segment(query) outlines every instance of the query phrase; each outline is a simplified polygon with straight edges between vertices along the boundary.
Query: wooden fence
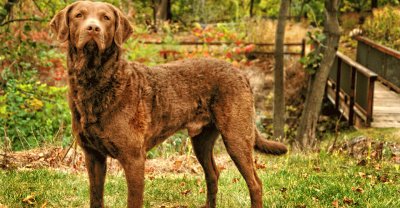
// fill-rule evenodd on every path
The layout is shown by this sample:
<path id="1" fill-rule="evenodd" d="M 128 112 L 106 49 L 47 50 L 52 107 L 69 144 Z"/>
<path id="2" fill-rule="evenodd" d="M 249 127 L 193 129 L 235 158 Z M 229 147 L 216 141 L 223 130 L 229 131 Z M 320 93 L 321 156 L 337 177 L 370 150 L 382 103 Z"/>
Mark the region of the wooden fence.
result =
<path id="1" fill-rule="evenodd" d="M 234 45 L 237 43 L 231 42 L 210 42 L 184 41 L 173 43 L 162 42 L 150 41 L 138 41 L 142 44 L 155 45 L 168 45 L 192 47 L 213 46 Z M 298 43 L 286 43 L 283 45 L 287 48 L 284 53 L 286 55 L 298 55 L 302 57 L 305 55 L 306 45 L 306 41 L 302 39 L 302 42 Z M 253 44 L 258 48 L 264 48 L 263 50 L 259 49 L 249 52 L 250 53 L 256 55 L 273 55 L 274 51 L 275 43 L 259 43 L 247 42 L 243 42 L 239 45 L 249 45 Z M 169 56 L 173 56 L 179 53 L 179 51 L 173 50 L 161 50 L 160 53 L 165 59 Z M 297 48 L 301 50 L 292 50 L 292 48 Z"/>

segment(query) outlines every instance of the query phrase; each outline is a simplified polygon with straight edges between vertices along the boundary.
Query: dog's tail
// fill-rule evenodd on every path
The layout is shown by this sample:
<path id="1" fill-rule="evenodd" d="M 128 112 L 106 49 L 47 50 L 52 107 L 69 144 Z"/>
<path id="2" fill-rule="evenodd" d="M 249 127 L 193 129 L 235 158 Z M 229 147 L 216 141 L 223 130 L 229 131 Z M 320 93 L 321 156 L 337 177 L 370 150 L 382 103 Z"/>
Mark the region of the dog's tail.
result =
<path id="1" fill-rule="evenodd" d="M 260 151 L 267 154 L 280 155 L 284 154 L 288 151 L 287 147 L 283 144 L 279 142 L 271 141 L 267 140 L 261 136 L 261 135 L 257 129 L 255 135 L 256 135 L 255 146 L 254 146 L 256 150 Z"/>

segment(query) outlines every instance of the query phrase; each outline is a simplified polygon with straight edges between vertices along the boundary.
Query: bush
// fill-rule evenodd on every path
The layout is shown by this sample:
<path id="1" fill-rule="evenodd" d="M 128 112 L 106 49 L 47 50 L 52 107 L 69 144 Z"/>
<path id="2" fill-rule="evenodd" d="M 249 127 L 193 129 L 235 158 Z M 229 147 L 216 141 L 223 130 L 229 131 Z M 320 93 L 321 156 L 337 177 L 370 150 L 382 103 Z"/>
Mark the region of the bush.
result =
<path id="1" fill-rule="evenodd" d="M 394 7 L 388 6 L 382 9 L 378 10 L 374 10 L 373 17 L 367 19 L 367 20 L 363 26 L 364 31 L 368 37 L 382 44 L 400 51 L 400 21 L 399 23 L 400 15 L 400 10 Z"/>
<path id="2" fill-rule="evenodd" d="M 0 93 L 0 130 L 4 135 L 5 140 L 0 142 L 11 143 L 8 145 L 14 150 L 28 149 L 40 146 L 48 142 L 54 143 L 59 142 L 65 144 L 69 142 L 71 138 L 70 119 L 70 115 L 66 98 L 67 87 L 59 87 L 49 86 L 38 81 L 37 72 L 27 70 L 22 72 L 18 75 L 17 73 L 11 73 L 9 69 L 2 71 L 2 77 L 4 81 L 4 91 Z"/>

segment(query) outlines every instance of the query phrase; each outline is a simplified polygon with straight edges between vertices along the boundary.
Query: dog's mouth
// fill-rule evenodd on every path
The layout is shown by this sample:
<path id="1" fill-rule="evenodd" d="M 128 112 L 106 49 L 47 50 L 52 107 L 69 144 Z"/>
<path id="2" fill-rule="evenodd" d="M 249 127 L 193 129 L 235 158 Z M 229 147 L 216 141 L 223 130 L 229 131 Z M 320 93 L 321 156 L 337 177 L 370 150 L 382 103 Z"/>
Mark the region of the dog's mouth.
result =
<path id="1" fill-rule="evenodd" d="M 93 35 L 82 34 L 81 36 L 80 34 L 77 45 L 78 50 L 80 48 L 82 48 L 87 51 L 98 52 L 103 52 L 105 49 L 105 44 L 104 37 L 103 35 L 91 36 Z"/>
<path id="2" fill-rule="evenodd" d="M 93 40 L 90 40 L 85 44 L 83 48 L 85 52 L 95 53 L 99 52 L 99 48 L 97 43 L 96 41 L 92 39 Z"/>

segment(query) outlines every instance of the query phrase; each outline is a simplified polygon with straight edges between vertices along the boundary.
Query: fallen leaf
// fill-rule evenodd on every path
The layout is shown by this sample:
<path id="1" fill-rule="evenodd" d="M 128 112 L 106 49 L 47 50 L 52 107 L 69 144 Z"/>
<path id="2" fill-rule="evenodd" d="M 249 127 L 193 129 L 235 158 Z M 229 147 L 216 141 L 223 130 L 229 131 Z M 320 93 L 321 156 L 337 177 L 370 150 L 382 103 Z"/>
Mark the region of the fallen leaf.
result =
<path id="1" fill-rule="evenodd" d="M 205 193 L 205 189 L 204 188 L 200 188 L 199 191 L 199 193 Z"/>
<path id="2" fill-rule="evenodd" d="M 314 169 L 313 167 L 314 171 L 319 172 L 321 171 L 321 168 L 319 167 L 314 167 Z"/>
<path id="3" fill-rule="evenodd" d="M 374 170 L 381 170 L 381 165 L 380 164 L 376 164 L 374 168 L 376 169 Z"/>
<path id="4" fill-rule="evenodd" d="M 266 165 L 265 164 L 257 163 L 255 165 L 256 169 L 265 169 L 266 167 Z"/>
<path id="5" fill-rule="evenodd" d="M 365 178 L 366 177 L 366 173 L 360 172 L 358 172 L 358 174 L 360 177 Z"/>
<path id="6" fill-rule="evenodd" d="M 295 208 L 304 208 L 308 207 L 304 204 L 298 204 L 300 205 L 295 205 Z"/>
<path id="7" fill-rule="evenodd" d="M 232 183 L 236 183 L 241 179 L 239 178 L 233 178 L 232 181 Z"/>
<path id="8" fill-rule="evenodd" d="M 226 169 L 227 168 L 223 165 L 217 165 L 217 167 L 220 172 Z"/>
<path id="9" fill-rule="evenodd" d="M 173 165 L 173 169 L 174 171 L 178 171 L 181 167 L 183 162 L 183 160 L 175 160 Z"/>
<path id="10" fill-rule="evenodd" d="M 200 170 L 199 172 L 198 168 L 194 167 L 191 168 L 192 173 L 197 174 L 199 174 Z"/>
<path id="11" fill-rule="evenodd" d="M 203 181 L 199 178 L 197 178 L 196 182 L 198 186 L 200 186 L 202 182 Z"/>
<path id="12" fill-rule="evenodd" d="M 354 192 L 355 191 L 359 193 L 363 193 L 365 191 L 361 188 L 359 187 L 357 188 L 353 187 L 351 188 Z"/>
<path id="13" fill-rule="evenodd" d="M 22 200 L 25 204 L 26 203 L 32 205 L 36 203 L 34 195 L 29 195 Z"/>
<path id="14" fill-rule="evenodd" d="M 334 200 L 332 203 L 332 206 L 336 208 L 340 207 L 339 206 L 339 204 L 338 200 Z"/>
<path id="15" fill-rule="evenodd" d="M 363 159 L 361 160 L 356 164 L 359 166 L 366 166 L 367 164 L 367 160 Z"/>
<path id="16" fill-rule="evenodd" d="M 257 157 L 254 161 L 254 162 L 256 169 L 265 169 L 266 167 L 266 165 L 264 163 L 260 162 L 259 161 Z"/>
<path id="17" fill-rule="evenodd" d="M 344 197 L 343 200 L 344 203 L 350 205 L 354 203 L 354 200 L 350 198 L 346 197 Z"/>
<path id="18" fill-rule="evenodd" d="M 191 191 L 192 190 L 188 189 L 181 192 L 181 194 L 185 196 L 189 194 Z"/>
<path id="19" fill-rule="evenodd" d="M 385 174 L 380 176 L 378 177 L 380 178 L 378 178 L 380 182 L 385 183 L 390 181 L 388 176 Z"/>
<path id="20" fill-rule="evenodd" d="M 42 204 L 41 208 L 46 208 L 47 204 L 47 201 L 44 201 L 46 202 Z"/>

